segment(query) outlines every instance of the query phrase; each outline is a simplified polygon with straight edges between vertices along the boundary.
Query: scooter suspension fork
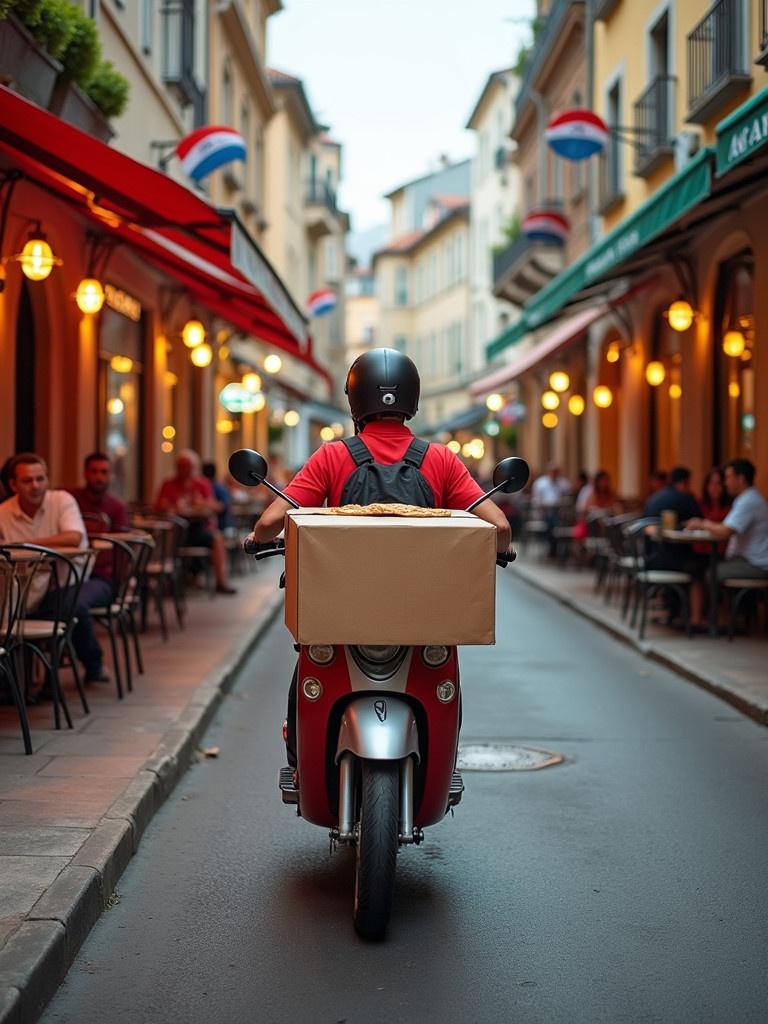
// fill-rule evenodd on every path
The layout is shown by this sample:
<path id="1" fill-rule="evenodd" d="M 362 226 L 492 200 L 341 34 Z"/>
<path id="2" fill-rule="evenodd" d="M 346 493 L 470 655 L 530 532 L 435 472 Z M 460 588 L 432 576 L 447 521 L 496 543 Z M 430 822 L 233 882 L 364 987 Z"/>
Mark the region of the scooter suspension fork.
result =
<path id="1" fill-rule="evenodd" d="M 414 802 L 413 795 L 413 758 L 408 756 L 401 762 L 400 771 L 400 786 L 399 839 L 400 844 L 414 842 L 413 813 Z"/>
<path id="2" fill-rule="evenodd" d="M 354 783 L 355 767 L 353 753 L 345 752 L 341 757 L 339 764 L 339 817 L 338 840 L 344 842 L 354 841 L 355 836 L 355 812 Z"/>

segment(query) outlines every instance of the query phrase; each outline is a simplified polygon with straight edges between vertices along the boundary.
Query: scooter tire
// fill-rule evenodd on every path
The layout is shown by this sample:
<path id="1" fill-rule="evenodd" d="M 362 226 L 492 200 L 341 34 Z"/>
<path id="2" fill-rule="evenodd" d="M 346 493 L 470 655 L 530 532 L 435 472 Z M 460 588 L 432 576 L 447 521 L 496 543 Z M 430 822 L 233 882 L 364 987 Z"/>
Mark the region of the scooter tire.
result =
<path id="1" fill-rule="evenodd" d="M 385 933 L 390 917 L 394 888 L 399 832 L 399 763 L 391 761 L 363 761 L 361 767 L 361 794 L 359 831 L 355 857 L 355 881 L 354 926 L 359 935 L 367 939 L 381 938 Z"/>

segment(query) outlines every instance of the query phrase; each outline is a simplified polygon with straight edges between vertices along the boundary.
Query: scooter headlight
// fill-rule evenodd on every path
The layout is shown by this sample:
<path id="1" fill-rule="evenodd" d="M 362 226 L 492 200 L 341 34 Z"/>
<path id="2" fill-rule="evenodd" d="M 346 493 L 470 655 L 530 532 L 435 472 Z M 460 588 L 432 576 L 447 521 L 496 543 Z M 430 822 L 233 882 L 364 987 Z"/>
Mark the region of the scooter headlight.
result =
<path id="1" fill-rule="evenodd" d="M 431 645 L 433 646 L 425 646 L 422 653 L 424 662 L 431 667 L 437 667 L 443 664 L 448 660 L 449 654 L 449 649 L 445 646 Z"/>
<path id="2" fill-rule="evenodd" d="M 315 664 L 322 665 L 327 665 L 333 660 L 334 654 L 334 648 L 330 645 L 310 645 L 308 648 L 308 654 L 310 658 Z"/>
<path id="3" fill-rule="evenodd" d="M 396 645 L 378 645 L 376 646 L 366 645 L 364 646 L 358 646 L 359 654 L 366 660 L 375 664 L 384 664 L 394 660 L 397 656 L 400 650 L 400 646 Z"/>

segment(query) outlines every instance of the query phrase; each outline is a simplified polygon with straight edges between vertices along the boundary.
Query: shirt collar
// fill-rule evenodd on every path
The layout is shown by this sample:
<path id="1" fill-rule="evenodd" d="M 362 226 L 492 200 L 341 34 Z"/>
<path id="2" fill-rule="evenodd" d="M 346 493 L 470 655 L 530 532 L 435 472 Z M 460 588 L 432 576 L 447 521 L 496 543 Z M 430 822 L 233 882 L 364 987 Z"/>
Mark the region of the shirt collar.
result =
<path id="1" fill-rule="evenodd" d="M 362 436 L 383 435 L 412 435 L 412 432 L 405 424 L 395 420 L 374 420 L 365 426 L 362 432 Z"/>

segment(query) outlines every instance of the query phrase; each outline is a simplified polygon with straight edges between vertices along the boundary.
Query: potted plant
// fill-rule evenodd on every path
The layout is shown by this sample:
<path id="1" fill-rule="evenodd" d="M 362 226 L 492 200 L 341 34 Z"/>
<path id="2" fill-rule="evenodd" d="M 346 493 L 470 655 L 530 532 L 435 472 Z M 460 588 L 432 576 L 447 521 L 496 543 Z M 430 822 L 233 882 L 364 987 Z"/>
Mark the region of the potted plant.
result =
<path id="1" fill-rule="evenodd" d="M 8 86 L 43 107 L 47 107 L 62 67 L 56 59 L 37 44 L 29 28 L 29 22 L 35 27 L 39 22 L 44 0 L 0 0 L 0 83 Z"/>
<path id="2" fill-rule="evenodd" d="M 84 90 L 100 65 L 101 49 L 95 22 L 80 9 L 65 1 L 70 25 L 69 36 L 61 54 L 63 69 L 55 88 L 49 106 L 50 111 L 64 120 L 106 142 L 112 138 L 113 132 L 106 118 Z M 57 0 L 44 0 L 45 3 L 55 3 Z"/>

